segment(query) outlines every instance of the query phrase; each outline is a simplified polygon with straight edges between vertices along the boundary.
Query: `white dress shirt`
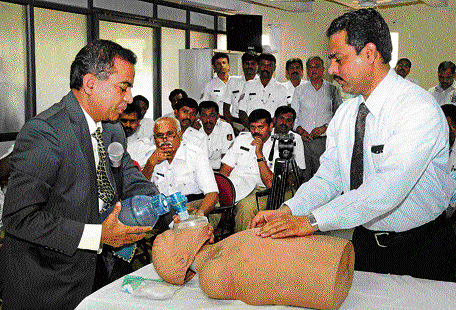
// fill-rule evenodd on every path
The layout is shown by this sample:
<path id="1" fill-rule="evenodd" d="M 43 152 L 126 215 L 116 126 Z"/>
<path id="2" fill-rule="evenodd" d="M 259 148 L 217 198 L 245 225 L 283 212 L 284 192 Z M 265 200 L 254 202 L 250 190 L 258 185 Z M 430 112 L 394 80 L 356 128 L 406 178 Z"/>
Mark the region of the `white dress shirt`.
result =
<path id="1" fill-rule="evenodd" d="M 131 136 L 127 137 L 127 144 L 129 144 L 136 140 L 138 140 L 146 137 L 150 140 L 153 140 L 154 132 L 154 125 L 155 123 L 153 119 L 147 118 L 143 118 L 140 122 L 140 123 L 136 130 Z"/>
<path id="2" fill-rule="evenodd" d="M 216 75 L 213 79 L 206 84 L 205 89 L 202 95 L 200 102 L 205 101 L 213 101 L 217 103 L 219 107 L 219 110 L 220 114 L 223 114 L 223 101 L 227 87 L 227 85 L 231 79 L 231 75 L 228 81 L 226 84 L 217 76 Z"/>
<path id="3" fill-rule="evenodd" d="M 287 94 L 287 104 L 291 105 L 292 100 L 294 92 L 296 88 L 297 87 L 304 84 L 303 83 L 307 81 L 303 79 L 302 79 L 299 84 L 295 87 L 289 79 L 287 82 L 285 82 L 281 84 L 286 88 Z"/>
<path id="4" fill-rule="evenodd" d="M 450 176 L 445 169 L 448 159 L 448 126 L 443 113 L 431 95 L 423 89 L 399 77 L 393 69 L 379 84 L 365 102 L 370 112 L 367 116 L 366 121 L 364 144 L 364 170 L 363 183 L 357 190 L 350 190 L 350 168 L 354 137 L 355 122 L 359 105 L 364 101 L 362 96 L 348 100 L 341 105 L 328 127 L 326 151 L 321 158 L 321 166 L 313 178 L 301 186 L 293 198 L 284 203 L 291 208 L 293 215 L 305 215 L 312 211 L 321 231 L 352 228 L 362 224 L 369 229 L 401 232 L 420 226 L 438 217 L 448 205 L 450 196 L 456 186 L 456 182 Z"/>
<path id="5" fill-rule="evenodd" d="M 209 160 L 211 164 L 212 169 L 220 169 L 222 155 L 226 153 L 234 141 L 234 132 L 232 126 L 228 123 L 218 118 L 213 130 L 210 135 L 206 134 L 203 126 L 198 130 L 207 136 L 208 150 L 208 154 Z"/>
<path id="6" fill-rule="evenodd" d="M 225 96 L 223 102 L 230 105 L 230 112 L 233 117 L 239 117 L 239 101 L 242 94 L 244 93 L 246 81 L 245 76 L 232 76 L 228 82 L 226 88 Z M 258 75 L 255 75 L 254 79 L 259 79 Z M 221 110 L 219 114 L 223 114 Z"/>
<path id="7" fill-rule="evenodd" d="M 310 81 L 306 81 L 295 89 L 291 105 L 293 109 L 295 109 L 297 116 L 295 123 L 295 130 L 299 125 L 310 134 L 313 129 L 329 123 L 333 116 L 335 111 L 341 103 L 341 99 L 340 94 L 336 86 L 324 80 L 323 83 L 319 90 L 316 90 Z"/>
<path id="8" fill-rule="evenodd" d="M 273 77 L 269 82 L 265 88 L 259 79 L 250 80 L 246 83 L 244 93 L 241 95 L 239 103 L 239 110 L 245 111 L 249 115 L 253 110 L 261 108 L 268 110 L 273 117 L 275 112 L 278 106 L 287 105 L 286 96 L 286 90 L 284 86 L 275 79 Z"/>
<path id="9" fill-rule="evenodd" d="M 439 105 L 441 106 L 445 104 L 451 104 L 456 105 L 456 81 L 450 86 L 444 90 L 441 88 L 440 84 L 431 88 L 428 90 L 434 97 Z"/>

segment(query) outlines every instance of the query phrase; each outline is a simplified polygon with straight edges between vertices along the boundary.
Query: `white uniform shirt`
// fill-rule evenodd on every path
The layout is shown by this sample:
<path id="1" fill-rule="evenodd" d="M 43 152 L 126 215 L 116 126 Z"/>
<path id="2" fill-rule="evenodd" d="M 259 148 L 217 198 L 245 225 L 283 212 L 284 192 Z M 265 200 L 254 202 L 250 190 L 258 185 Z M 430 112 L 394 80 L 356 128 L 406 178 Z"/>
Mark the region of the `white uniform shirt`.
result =
<path id="1" fill-rule="evenodd" d="M 334 114 L 334 112 L 341 103 L 341 99 L 340 94 L 336 86 L 324 80 L 323 83 L 318 92 L 309 80 L 296 88 L 294 94 L 291 106 L 295 109 L 297 116 L 295 123 L 295 130 L 299 125 L 310 134 L 313 129 L 321 126 L 330 122 Z"/>
<path id="2" fill-rule="evenodd" d="M 234 132 L 232 126 L 228 123 L 224 121 L 219 118 L 216 123 L 213 130 L 210 135 L 206 134 L 203 127 L 200 128 L 199 131 L 206 135 L 208 140 L 208 150 L 209 160 L 213 169 L 220 169 L 221 163 L 222 154 L 226 154 L 227 151 L 234 141 Z"/>
<path id="3" fill-rule="evenodd" d="M 224 103 L 230 104 L 230 112 L 233 117 L 239 117 L 239 101 L 242 94 L 244 93 L 246 81 L 245 76 L 232 76 L 228 82 L 226 88 L 225 96 L 223 100 Z M 254 79 L 259 79 L 258 75 L 255 75 Z"/>
<path id="4" fill-rule="evenodd" d="M 217 192 L 218 194 L 218 189 L 213 172 L 206 154 L 202 149 L 191 144 L 182 141 L 171 163 L 166 160 L 155 166 L 150 180 L 155 184 L 161 193 L 167 196 L 180 191 L 184 195 Z"/>
<path id="5" fill-rule="evenodd" d="M 251 144 L 254 139 L 250 132 L 241 132 L 234 142 L 234 143 L 223 158 L 222 162 L 233 168 L 233 169 L 229 177 L 235 186 L 236 194 L 236 202 L 244 198 L 251 193 L 256 186 L 266 187 L 262 181 L 256 155 L 255 154 L 255 146 Z M 273 171 L 275 159 L 279 156 L 278 152 L 275 152 L 273 160 L 269 162 L 268 158 L 273 142 L 270 137 L 263 145 L 263 154 L 270 170 Z"/>
<path id="6" fill-rule="evenodd" d="M 350 166 L 353 147 L 356 116 L 363 97 L 359 96 L 343 103 L 330 123 L 327 131 L 328 135 L 326 150 L 320 160 L 320 168 L 313 178 L 301 186 L 293 198 L 285 202 L 291 209 L 294 215 L 305 215 L 312 211 L 322 231 L 351 228 L 362 224 L 369 229 L 401 232 L 420 226 L 438 217 L 448 205 L 450 195 L 456 187 L 456 183 L 445 169 L 448 159 L 448 126 L 442 111 L 430 94 L 423 89 L 399 77 L 393 69 L 388 74 L 369 96 L 365 103 L 370 112 L 367 116 L 364 141 L 364 170 L 363 183 L 357 190 L 350 190 Z"/>
<path id="7" fill-rule="evenodd" d="M 134 141 L 144 138 L 148 138 L 149 140 L 153 140 L 154 132 L 154 124 L 155 124 L 154 120 L 153 120 L 149 118 L 144 118 L 140 121 L 140 124 L 137 128 L 137 129 L 131 136 L 127 137 L 127 145 L 132 143 Z"/>
<path id="8" fill-rule="evenodd" d="M 227 85 L 231 79 L 231 75 L 226 85 L 217 75 L 213 79 L 206 84 L 205 89 L 202 95 L 200 102 L 205 101 L 213 101 L 217 103 L 219 107 L 219 110 L 220 114 L 223 114 L 223 101 L 225 96 L 226 88 L 227 90 Z"/>
<path id="9" fill-rule="evenodd" d="M 292 100 L 295 89 L 304 83 L 307 80 L 302 79 L 299 84 L 299 85 L 295 87 L 289 79 L 287 82 L 282 83 L 282 84 L 286 89 L 287 93 L 286 96 L 287 100 L 287 104 L 291 105 Z"/>
<path id="10" fill-rule="evenodd" d="M 239 103 L 239 110 L 245 111 L 249 115 L 253 110 L 261 108 L 268 110 L 271 114 L 273 116 L 277 107 L 287 104 L 286 97 L 286 90 L 284 86 L 276 80 L 272 78 L 266 87 L 263 86 L 260 79 L 251 80 L 246 83 L 244 92 L 241 96 Z"/>
<path id="11" fill-rule="evenodd" d="M 411 82 L 417 84 L 415 85 L 421 86 L 419 81 L 416 79 L 409 76 L 405 76 L 407 77 L 405 79 Z"/>
<path id="12" fill-rule="evenodd" d="M 440 84 L 431 88 L 428 90 L 434 97 L 439 105 L 441 106 L 445 104 L 451 104 L 456 105 L 456 80 L 452 85 L 445 90 L 441 88 Z"/>

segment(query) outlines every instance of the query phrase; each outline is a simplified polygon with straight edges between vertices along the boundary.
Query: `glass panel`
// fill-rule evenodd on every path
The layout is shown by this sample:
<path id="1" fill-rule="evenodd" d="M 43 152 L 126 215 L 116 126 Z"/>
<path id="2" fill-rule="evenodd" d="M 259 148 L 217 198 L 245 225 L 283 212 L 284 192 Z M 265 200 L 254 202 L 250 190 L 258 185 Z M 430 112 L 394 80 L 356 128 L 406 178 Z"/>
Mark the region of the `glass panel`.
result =
<path id="1" fill-rule="evenodd" d="M 153 4 L 148 2 L 133 0 L 126 1 L 122 0 L 93 0 L 93 6 L 98 8 L 102 8 L 118 12 L 122 12 L 132 14 L 144 16 L 153 17 Z"/>
<path id="2" fill-rule="evenodd" d="M 226 31 L 226 17 L 220 16 L 218 18 L 218 31 Z"/>
<path id="3" fill-rule="evenodd" d="M 134 85 L 132 89 L 133 96 L 140 94 L 148 99 L 150 103 L 150 106 L 144 117 L 153 118 L 153 62 L 153 29 L 150 27 L 146 27 L 119 23 L 103 21 L 100 21 L 100 38 L 111 40 L 121 45 L 126 48 L 130 49 L 137 55 L 137 62 L 135 66 L 135 72 L 136 70 Z"/>
<path id="4" fill-rule="evenodd" d="M 8 3 L 0 2 L 0 133 L 18 132 L 25 121 L 25 112 L 24 108 L 26 99 L 25 97 L 27 81 L 26 60 L 25 11 L 24 6 Z"/>
<path id="5" fill-rule="evenodd" d="M 227 50 L 227 35 L 223 34 L 218 34 L 217 37 L 217 49 L 223 50 Z"/>
<path id="6" fill-rule="evenodd" d="M 48 2 L 61 4 L 73 6 L 87 8 L 88 6 L 88 0 L 43 0 L 44 2 Z"/>
<path id="7" fill-rule="evenodd" d="M 214 37 L 212 34 L 193 31 L 191 31 L 190 34 L 190 48 L 215 48 L 215 42 Z"/>
<path id="8" fill-rule="evenodd" d="M 157 8 L 157 18 L 162 19 L 169 20 L 184 23 L 186 23 L 186 11 L 181 9 L 170 7 L 158 5 Z"/>
<path id="9" fill-rule="evenodd" d="M 214 16 L 195 12 L 190 12 L 190 24 L 204 27 L 208 29 L 215 29 L 214 18 Z"/>
<path id="10" fill-rule="evenodd" d="M 70 69 L 71 64 L 79 50 L 86 45 L 86 16 L 84 15 L 39 8 L 35 8 L 35 46 L 36 58 L 37 113 L 41 112 L 60 100 L 65 95 L 69 92 Z"/>
<path id="11" fill-rule="evenodd" d="M 179 88 L 179 49 L 185 49 L 185 30 L 162 27 L 162 32 L 162 106 L 162 115 L 172 112 L 172 109 L 168 98 L 170 93 L 174 89 Z"/>

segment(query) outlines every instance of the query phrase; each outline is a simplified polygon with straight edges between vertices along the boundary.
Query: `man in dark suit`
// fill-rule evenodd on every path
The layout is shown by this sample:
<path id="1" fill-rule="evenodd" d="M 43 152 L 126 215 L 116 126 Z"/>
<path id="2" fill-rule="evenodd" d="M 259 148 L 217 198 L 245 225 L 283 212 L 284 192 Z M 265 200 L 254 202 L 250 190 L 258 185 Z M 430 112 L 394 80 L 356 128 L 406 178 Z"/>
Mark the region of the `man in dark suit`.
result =
<path id="1" fill-rule="evenodd" d="M 130 51 L 113 42 L 100 40 L 88 45 L 79 52 L 71 67 L 70 92 L 58 103 L 26 123 L 18 135 L 11 161 L 11 175 L 5 201 L 3 221 L 7 232 L 1 254 L 4 282 L 3 309 L 74 309 L 81 300 L 92 292 L 97 261 L 97 252 L 105 245 L 117 247 L 134 242 L 142 238 L 151 227 L 132 227 L 123 225 L 117 218 L 120 211 L 120 203 L 116 204 L 111 214 L 100 224 L 99 213 L 107 206 L 134 195 L 154 195 L 158 193 L 156 187 L 143 176 L 133 163 L 128 153 L 124 153 L 119 168 L 112 169 L 106 151 L 111 142 L 120 142 L 126 150 L 126 139 L 120 123 L 113 123 L 132 100 L 131 88 L 134 80 L 136 56 Z M 101 131 L 102 143 L 94 134 Z M 97 180 L 101 178 L 99 172 L 104 176 L 104 185 Z M 111 187 L 106 193 L 102 186 Z"/>

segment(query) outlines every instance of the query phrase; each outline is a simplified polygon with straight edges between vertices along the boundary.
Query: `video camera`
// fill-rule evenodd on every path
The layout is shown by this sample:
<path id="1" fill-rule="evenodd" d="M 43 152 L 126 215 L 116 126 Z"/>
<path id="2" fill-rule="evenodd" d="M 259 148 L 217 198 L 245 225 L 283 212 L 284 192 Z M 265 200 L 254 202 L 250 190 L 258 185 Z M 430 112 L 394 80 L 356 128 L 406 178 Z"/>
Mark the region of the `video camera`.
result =
<path id="1" fill-rule="evenodd" d="M 290 133 L 288 134 L 277 133 L 272 135 L 272 139 L 274 140 L 278 140 L 278 143 L 279 157 L 283 159 L 291 159 L 293 155 L 294 145 L 295 147 L 296 143 L 294 140 L 294 135 Z"/>

